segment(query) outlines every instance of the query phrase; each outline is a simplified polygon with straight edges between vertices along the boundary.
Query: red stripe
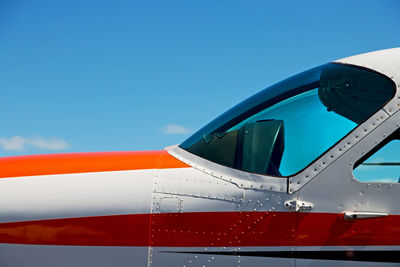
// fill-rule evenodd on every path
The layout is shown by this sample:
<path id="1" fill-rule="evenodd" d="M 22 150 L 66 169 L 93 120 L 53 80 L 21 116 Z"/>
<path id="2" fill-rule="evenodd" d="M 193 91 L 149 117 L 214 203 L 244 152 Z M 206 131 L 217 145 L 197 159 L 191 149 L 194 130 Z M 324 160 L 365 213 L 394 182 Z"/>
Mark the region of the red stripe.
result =
<path id="1" fill-rule="evenodd" d="M 199 212 L 197 213 L 182 213 L 156 214 L 152 216 L 151 239 L 151 246 L 178 246 L 187 247 L 210 246 L 220 247 L 227 246 L 287 246 L 294 245 L 294 235 L 293 228 L 296 214 L 287 212 Z"/>
<path id="2" fill-rule="evenodd" d="M 84 153 L 53 154 L 43 155 L 35 155 L 0 158 L 0 178 L 24 176 L 45 175 L 57 174 L 76 173 L 114 171 L 144 169 L 167 168 L 180 168 L 189 166 L 171 156 L 165 151 L 145 151 L 143 152 L 106 152 Z"/>
<path id="3" fill-rule="evenodd" d="M 389 245 L 400 245 L 400 215 L 390 215 L 386 217 L 363 219 L 352 221 L 345 221 L 342 214 L 318 213 L 298 213 L 298 225 L 297 244 L 300 246 L 342 246 Z"/>
<path id="4" fill-rule="evenodd" d="M 294 226 L 296 213 L 288 212 L 196 212 L 188 213 L 142 214 L 60 219 L 23 222 L 4 223 L 0 224 L 0 243 L 62 245 L 107 246 L 149 246 L 182 247 L 197 247 L 212 246 L 216 247 L 231 246 L 294 246 L 295 235 Z M 344 221 L 340 214 L 308 213 L 300 213 L 298 218 L 299 226 L 296 236 L 298 246 L 334 246 L 379 245 L 400 245 L 400 216 L 396 216 L 351 222 Z"/>
<path id="5" fill-rule="evenodd" d="M 175 213 L 124 215 L 93 217 L 58 219 L 22 222 L 4 223 L 0 224 L 0 243 L 34 244 L 47 245 L 123 246 L 187 246 L 191 247 L 202 246 L 250 246 L 267 245 L 276 246 L 287 245 L 288 240 L 294 239 L 293 233 L 288 230 L 294 220 L 294 213 L 240 212 L 206 212 L 202 213 Z M 151 237 L 151 242 L 149 242 L 149 232 Z"/>
<path id="6" fill-rule="evenodd" d="M 0 224 L 0 243 L 28 244 L 45 245 L 66 245 L 89 246 L 146 246 L 149 244 L 148 235 L 150 219 L 150 214 L 138 214 L 136 215 L 123 215 L 59 219 L 32 221 L 24 222 L 4 223 Z"/>

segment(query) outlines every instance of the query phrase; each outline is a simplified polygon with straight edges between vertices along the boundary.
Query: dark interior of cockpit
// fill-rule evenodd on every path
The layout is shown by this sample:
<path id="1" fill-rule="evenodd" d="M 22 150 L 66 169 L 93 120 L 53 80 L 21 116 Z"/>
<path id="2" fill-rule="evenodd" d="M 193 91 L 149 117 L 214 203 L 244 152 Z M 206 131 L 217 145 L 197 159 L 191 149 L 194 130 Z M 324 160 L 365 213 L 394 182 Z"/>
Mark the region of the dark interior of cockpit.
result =
<path id="1" fill-rule="evenodd" d="M 261 120 L 254 122 L 245 124 L 244 126 L 237 130 L 209 135 L 193 145 L 192 148 L 198 156 L 203 157 L 225 166 L 250 172 L 267 174 L 265 173 L 280 175 L 279 170 L 280 163 L 284 149 L 284 122 L 281 120 Z"/>

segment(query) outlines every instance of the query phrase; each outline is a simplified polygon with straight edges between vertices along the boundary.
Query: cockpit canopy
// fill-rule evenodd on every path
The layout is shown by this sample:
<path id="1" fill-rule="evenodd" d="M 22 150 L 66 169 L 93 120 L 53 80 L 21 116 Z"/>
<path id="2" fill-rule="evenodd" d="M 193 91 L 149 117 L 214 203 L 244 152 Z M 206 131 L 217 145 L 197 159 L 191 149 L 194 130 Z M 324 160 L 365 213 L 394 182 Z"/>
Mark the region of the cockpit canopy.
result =
<path id="1" fill-rule="evenodd" d="M 277 176 L 288 176 L 299 172 L 356 127 L 384 106 L 395 95 L 395 86 L 392 80 L 373 71 L 354 66 L 335 63 L 330 63 L 315 68 L 292 77 L 274 85 L 249 98 L 226 112 L 200 130 L 180 145 L 181 148 L 208 160 L 229 167 L 249 172 Z"/>

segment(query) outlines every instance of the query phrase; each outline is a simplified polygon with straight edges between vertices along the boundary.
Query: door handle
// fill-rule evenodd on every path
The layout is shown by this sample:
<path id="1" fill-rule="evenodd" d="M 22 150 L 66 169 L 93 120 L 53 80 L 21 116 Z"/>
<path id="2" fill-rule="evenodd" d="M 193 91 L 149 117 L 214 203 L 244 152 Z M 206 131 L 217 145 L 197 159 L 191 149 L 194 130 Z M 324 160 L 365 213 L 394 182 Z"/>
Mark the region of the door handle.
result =
<path id="1" fill-rule="evenodd" d="M 389 215 L 387 213 L 369 212 L 357 212 L 353 211 L 351 212 L 345 212 L 343 218 L 347 221 L 353 221 L 359 219 L 365 219 L 374 218 L 385 217 Z"/>

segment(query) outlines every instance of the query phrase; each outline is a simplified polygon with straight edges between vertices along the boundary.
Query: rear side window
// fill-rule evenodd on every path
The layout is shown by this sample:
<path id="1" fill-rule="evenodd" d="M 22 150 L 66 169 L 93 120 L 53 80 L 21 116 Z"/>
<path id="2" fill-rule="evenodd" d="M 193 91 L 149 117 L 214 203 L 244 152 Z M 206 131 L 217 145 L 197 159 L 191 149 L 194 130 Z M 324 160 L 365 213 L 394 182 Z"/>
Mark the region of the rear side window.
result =
<path id="1" fill-rule="evenodd" d="M 204 128 L 183 143 L 181 147 L 192 153 L 221 165 L 249 172 L 277 176 L 290 176 L 300 171 L 312 162 L 352 130 L 367 119 L 381 108 L 394 96 L 395 86 L 389 78 L 372 71 L 348 65 L 338 64 L 328 64 L 307 72 L 297 75 L 269 88 L 238 105 Z"/>
<path id="2" fill-rule="evenodd" d="M 398 131 L 389 137 L 383 144 L 378 147 L 371 153 L 356 163 L 353 173 L 354 176 L 358 181 L 372 183 L 400 183 L 400 132 Z"/>

